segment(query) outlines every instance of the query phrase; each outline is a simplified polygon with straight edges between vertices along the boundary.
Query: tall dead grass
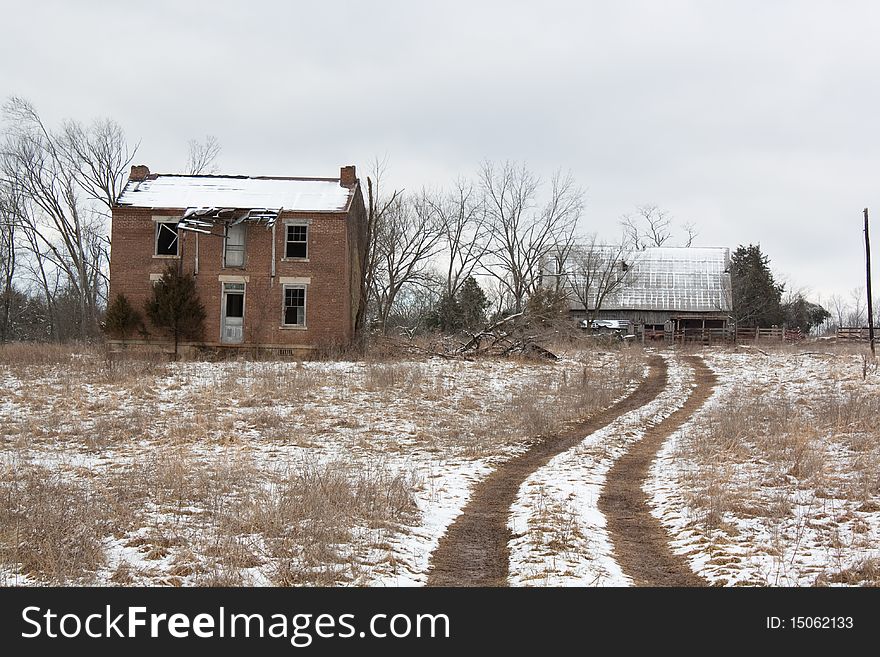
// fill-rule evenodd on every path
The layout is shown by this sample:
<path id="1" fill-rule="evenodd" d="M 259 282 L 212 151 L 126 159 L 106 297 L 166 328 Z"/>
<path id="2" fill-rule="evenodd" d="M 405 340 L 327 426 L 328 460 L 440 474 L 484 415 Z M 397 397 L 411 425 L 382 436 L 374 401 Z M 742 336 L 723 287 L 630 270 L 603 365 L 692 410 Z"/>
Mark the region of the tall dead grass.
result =
<path id="1" fill-rule="evenodd" d="M 371 547 L 380 542 L 383 533 L 414 520 L 416 509 L 412 494 L 413 482 L 406 475 L 386 469 L 380 462 L 366 466 L 344 461 L 320 464 L 314 463 L 292 472 L 268 488 L 229 507 L 217 524 L 222 542 L 230 542 L 243 535 L 260 535 L 269 564 L 268 575 L 273 584 L 281 586 L 304 585 L 333 585 L 355 581 L 362 575 L 361 562 Z"/>
<path id="2" fill-rule="evenodd" d="M 0 562 L 9 569 L 36 579 L 56 584 L 85 582 L 104 561 L 102 542 L 104 531 L 101 515 L 94 513 L 96 494 L 85 483 L 66 480 L 50 470 L 40 467 L 30 467 L 22 469 L 5 470 L 0 481 Z"/>
<path id="3" fill-rule="evenodd" d="M 522 362 L 453 363 L 403 362 L 387 357 L 323 368 L 301 363 L 230 361 L 207 367 L 205 363 L 168 363 L 164 356 L 114 359 L 97 347 L 10 345 L 0 348 L 0 376 L 5 369 L 18 383 L 0 392 L 0 402 L 16 410 L 2 419 L 0 433 L 6 453 L 22 456 L 0 476 L 0 563 L 6 571 L 28 574 L 40 582 L 85 584 L 105 581 L 102 569 L 111 568 L 115 583 L 182 583 L 234 585 L 268 581 L 277 585 L 363 583 L 378 553 L 391 554 L 388 539 L 418 519 L 413 493 L 422 485 L 400 462 L 399 454 L 428 452 L 441 458 L 494 456 L 510 445 L 559 428 L 562 424 L 606 406 L 642 376 L 644 359 L 639 350 L 612 356 L 596 350 L 557 364 Z M 119 543 L 158 566 L 145 569 L 117 559 Z M 252 446 L 283 456 L 277 460 L 256 458 Z M 395 455 L 395 464 L 385 464 L 386 455 Z"/>
<path id="4" fill-rule="evenodd" d="M 836 393 L 829 392 L 798 400 L 751 391 L 744 395 L 727 397 L 705 414 L 678 443 L 677 457 L 689 465 L 686 473 L 688 505 L 702 512 L 701 521 L 710 527 L 720 527 L 727 513 L 748 517 L 782 518 L 790 513 L 794 502 L 778 498 L 780 490 L 791 492 L 790 499 L 799 490 L 811 490 L 821 497 L 838 497 L 867 503 L 880 493 L 880 434 L 875 419 L 880 408 L 878 396 L 860 389 L 844 389 Z"/>

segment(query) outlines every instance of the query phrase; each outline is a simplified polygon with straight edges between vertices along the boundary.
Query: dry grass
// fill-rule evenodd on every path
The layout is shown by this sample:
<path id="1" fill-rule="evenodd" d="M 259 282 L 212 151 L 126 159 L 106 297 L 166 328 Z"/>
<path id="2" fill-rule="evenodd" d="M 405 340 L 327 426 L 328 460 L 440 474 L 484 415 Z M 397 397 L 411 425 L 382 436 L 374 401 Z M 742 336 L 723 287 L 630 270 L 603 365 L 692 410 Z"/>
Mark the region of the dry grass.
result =
<path id="1" fill-rule="evenodd" d="M 96 495 L 83 483 L 66 481 L 48 469 L 32 467 L 28 469 L 3 472 L 0 490 L 0 562 L 27 576 L 52 583 L 79 582 L 85 580 L 103 563 L 104 557 L 101 540 L 104 530 L 101 515 L 94 513 Z"/>
<path id="2" fill-rule="evenodd" d="M 196 362 L 169 363 L 162 353 L 144 358 L 113 359 L 100 347 L 7 344 L 0 353 L 0 414 L 0 442 L 7 464 L 0 485 L 0 570 L 30 575 L 36 582 L 75 583 L 244 585 L 269 582 L 279 585 L 365 583 L 377 560 L 395 561 L 389 539 L 419 521 L 413 495 L 424 486 L 415 473 L 440 461 L 504 455 L 509 448 L 608 405 L 643 375 L 644 357 L 640 350 L 586 352 L 559 364 L 508 361 L 480 363 L 396 360 L 392 353 L 377 353 L 358 363 L 309 364 L 240 360 L 211 364 Z"/>
<path id="3" fill-rule="evenodd" d="M 764 495 L 786 485 L 819 490 L 827 487 L 830 481 L 826 466 L 827 459 L 826 448 L 828 435 L 835 430 L 835 421 L 826 415 L 815 416 L 805 404 L 794 405 L 790 400 L 753 394 L 728 399 L 702 416 L 701 420 L 678 445 L 678 458 L 692 462 L 694 467 L 687 472 L 688 492 L 686 496 L 689 506 L 702 511 L 702 522 L 711 527 L 720 527 L 727 512 L 742 513 L 749 516 L 778 517 L 788 514 L 790 505 Z M 750 483 L 754 488 L 743 490 L 734 483 L 738 463 L 748 463 L 750 468 Z"/>
<path id="4" fill-rule="evenodd" d="M 260 536 L 267 557 L 271 559 L 270 578 L 274 585 L 332 585 L 355 581 L 362 574 L 358 566 L 359 558 L 376 543 L 383 530 L 389 530 L 413 520 L 417 511 L 411 492 L 414 484 L 404 476 L 377 464 L 367 466 L 338 461 L 325 464 L 311 464 L 292 472 L 269 488 L 228 508 L 217 524 L 218 536 L 223 544 L 234 543 L 241 535 Z"/>
<path id="5" fill-rule="evenodd" d="M 803 583 L 813 577 L 816 583 L 877 583 L 873 562 L 858 555 L 872 555 L 871 526 L 880 510 L 880 428 L 876 425 L 880 402 L 874 382 L 863 381 L 854 356 L 811 356 L 812 361 L 804 360 L 801 352 L 755 356 L 767 368 L 748 381 L 744 376 L 712 405 L 704 409 L 677 442 L 674 457 L 679 465 L 679 490 L 692 519 L 691 527 L 710 546 L 738 545 L 738 549 L 771 558 L 771 565 L 753 581 L 768 583 Z"/>
<path id="6" fill-rule="evenodd" d="M 880 586 L 880 560 L 876 559 L 867 559 L 856 567 L 843 569 L 828 579 L 829 582 L 851 585 L 857 585 Z"/>
<path id="7" fill-rule="evenodd" d="M 579 519 L 579 513 L 570 502 L 558 499 L 540 487 L 537 495 L 533 502 L 534 506 L 533 522 L 529 523 L 529 540 L 545 555 L 577 556 L 576 552 L 584 538 Z"/>

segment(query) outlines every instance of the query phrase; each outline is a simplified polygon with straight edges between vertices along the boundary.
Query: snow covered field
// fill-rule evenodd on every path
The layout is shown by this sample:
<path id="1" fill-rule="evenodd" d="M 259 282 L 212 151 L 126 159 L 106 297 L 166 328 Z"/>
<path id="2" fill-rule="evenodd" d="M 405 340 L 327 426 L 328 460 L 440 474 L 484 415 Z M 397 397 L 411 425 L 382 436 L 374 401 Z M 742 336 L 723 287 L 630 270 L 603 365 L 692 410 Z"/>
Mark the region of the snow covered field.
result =
<path id="1" fill-rule="evenodd" d="M 687 557 L 693 569 L 714 585 L 804 586 L 830 584 L 880 584 L 880 430 L 876 424 L 880 404 L 880 373 L 857 354 L 785 351 L 778 353 L 707 351 L 702 355 L 720 378 L 713 396 L 666 444 L 652 470 L 652 479 L 645 490 L 654 496 L 655 513 L 673 537 L 673 550 Z"/>
<path id="2" fill-rule="evenodd" d="M 530 439 L 620 400 L 646 373 L 647 350 L 572 352 L 556 364 L 506 360 L 463 362 L 437 359 L 369 362 L 109 362 L 98 352 L 48 347 L 0 351 L 0 584 L 255 585 L 422 585 L 439 539 L 468 502 L 472 487 L 505 459 L 528 448 Z M 720 585 L 880 584 L 880 371 L 857 353 L 743 348 L 698 351 L 719 378 L 713 395 L 665 442 L 645 488 L 675 550 L 709 583 Z M 668 368 L 667 387 L 653 401 L 620 417 L 528 476 L 510 512 L 510 584 L 522 586 L 614 586 L 632 583 L 618 564 L 597 502 L 610 466 L 653 426 L 681 407 L 692 388 L 693 370 L 674 350 L 660 350 Z"/>
<path id="3" fill-rule="evenodd" d="M 423 583 L 431 550 L 468 499 L 470 485 L 491 470 L 493 462 L 525 448 L 529 438 L 575 416 L 609 405 L 643 373 L 641 352 L 584 352 L 551 364 L 510 361 L 454 362 L 438 360 L 364 363 L 183 362 L 174 364 L 127 361 L 110 364 L 98 352 L 66 353 L 3 354 L 0 365 L 0 582 L 15 585 L 61 583 L 155 585 L 236 584 L 410 585 Z M 583 385 L 601 379 L 603 386 Z"/>

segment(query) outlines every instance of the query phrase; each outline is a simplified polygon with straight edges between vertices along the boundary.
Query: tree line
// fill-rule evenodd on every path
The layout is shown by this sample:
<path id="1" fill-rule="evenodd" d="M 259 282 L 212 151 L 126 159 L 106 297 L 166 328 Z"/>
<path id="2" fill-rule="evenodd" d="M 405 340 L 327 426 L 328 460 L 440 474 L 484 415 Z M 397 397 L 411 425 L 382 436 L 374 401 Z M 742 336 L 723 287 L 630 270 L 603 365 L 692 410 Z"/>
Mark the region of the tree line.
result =
<path id="1" fill-rule="evenodd" d="M 543 306 L 568 309 L 565 299 L 571 298 L 595 314 L 605 299 L 627 283 L 626 265 L 638 259 L 637 252 L 649 246 L 692 245 L 698 233 L 691 222 L 677 227 L 668 211 L 653 205 L 638 206 L 636 213 L 621 218 L 619 239 L 604 243 L 597 234 L 580 231 L 585 194 L 570 174 L 559 170 L 544 179 L 523 163 L 483 161 L 473 179 L 460 177 L 446 190 L 386 190 L 387 162 L 374 160 L 368 179 L 368 221 L 361 308 L 358 325 L 383 333 L 398 329 L 455 331 L 504 316 L 525 313 L 530 299 L 543 299 Z M 679 243 L 674 239 L 677 228 L 684 235 Z"/>
<path id="2" fill-rule="evenodd" d="M 366 178 L 367 217 L 362 265 L 361 304 L 356 323 L 360 333 L 425 330 L 451 332 L 470 330 L 500 317 L 525 313 L 530 299 L 542 300 L 542 306 L 566 310 L 565 295 L 594 313 L 617 290 L 626 285 L 628 268 L 638 259 L 638 251 L 650 246 L 692 246 L 698 234 L 694 223 L 675 224 L 668 210 L 645 204 L 619 220 L 620 237 L 610 242 L 580 230 L 585 195 L 570 173 L 559 170 L 544 178 L 522 162 L 482 162 L 472 178 L 460 177 L 445 188 L 410 191 L 389 186 L 387 161 L 375 160 Z M 97 119 L 88 124 L 66 119 L 56 130 L 46 124 L 29 101 L 13 96 L 3 106 L 4 130 L 0 152 L 0 343 L 15 340 L 90 340 L 99 337 L 107 300 L 110 210 L 125 183 L 139 144 L 128 141 L 121 126 L 111 119 Z M 733 294 L 736 319 L 742 326 L 784 324 L 808 327 L 864 323 L 864 304 L 850 307 L 832 296 L 830 312 L 800 295 L 783 296 L 784 287 L 774 281 L 767 257 L 751 245 L 737 248 L 732 259 Z M 214 136 L 188 142 L 187 174 L 216 173 L 220 145 Z"/>

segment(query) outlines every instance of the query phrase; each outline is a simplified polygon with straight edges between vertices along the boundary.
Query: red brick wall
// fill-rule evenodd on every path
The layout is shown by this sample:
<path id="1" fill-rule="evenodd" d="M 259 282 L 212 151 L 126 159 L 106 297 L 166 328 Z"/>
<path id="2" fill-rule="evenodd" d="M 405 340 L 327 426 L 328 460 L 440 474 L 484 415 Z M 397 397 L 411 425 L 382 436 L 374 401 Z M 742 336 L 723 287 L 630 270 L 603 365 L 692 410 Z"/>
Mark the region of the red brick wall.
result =
<path id="1" fill-rule="evenodd" d="M 262 225 L 248 223 L 246 235 L 246 259 L 244 268 L 222 268 L 222 227 L 214 227 L 214 236 L 198 235 L 199 269 L 196 277 L 199 294 L 206 311 L 204 344 L 220 345 L 222 285 L 218 275 L 247 276 L 244 321 L 244 344 L 283 347 L 326 347 L 349 344 L 352 340 L 354 315 L 352 287 L 352 262 L 356 257 L 350 237 L 354 223 L 362 219 L 362 211 L 348 213 L 283 213 L 276 222 L 276 277 L 271 277 L 271 230 Z M 151 292 L 150 274 L 161 274 L 167 264 L 182 262 L 184 271 L 194 271 L 196 233 L 180 231 L 180 259 L 153 258 L 155 227 L 152 216 L 171 215 L 182 216 L 183 209 L 154 210 L 119 207 L 113 210 L 110 279 L 110 299 L 122 292 L 141 312 Z M 282 328 L 283 290 L 280 277 L 311 277 L 307 293 L 306 328 Z M 308 242 L 308 261 L 285 261 L 285 219 L 310 219 Z M 166 339 L 157 329 L 148 326 L 153 340 Z M 358 194 L 352 201 L 362 206 L 362 197 Z"/>

